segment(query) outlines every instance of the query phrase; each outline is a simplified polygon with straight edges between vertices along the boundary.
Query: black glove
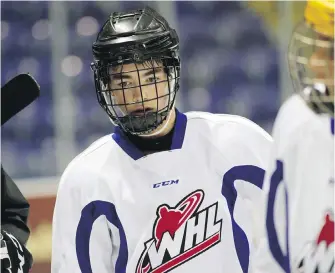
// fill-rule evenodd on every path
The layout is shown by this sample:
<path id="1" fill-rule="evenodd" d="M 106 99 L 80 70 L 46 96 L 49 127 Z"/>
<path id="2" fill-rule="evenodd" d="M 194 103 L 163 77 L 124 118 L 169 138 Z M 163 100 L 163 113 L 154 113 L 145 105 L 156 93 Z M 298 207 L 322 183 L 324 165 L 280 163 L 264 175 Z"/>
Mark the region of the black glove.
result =
<path id="1" fill-rule="evenodd" d="M 1 244 L 0 252 L 1 262 L 1 273 L 28 273 L 32 266 L 33 261 L 32 256 L 23 244 L 22 244 L 12 235 L 1 229 L 1 236 L 0 234 Z"/>

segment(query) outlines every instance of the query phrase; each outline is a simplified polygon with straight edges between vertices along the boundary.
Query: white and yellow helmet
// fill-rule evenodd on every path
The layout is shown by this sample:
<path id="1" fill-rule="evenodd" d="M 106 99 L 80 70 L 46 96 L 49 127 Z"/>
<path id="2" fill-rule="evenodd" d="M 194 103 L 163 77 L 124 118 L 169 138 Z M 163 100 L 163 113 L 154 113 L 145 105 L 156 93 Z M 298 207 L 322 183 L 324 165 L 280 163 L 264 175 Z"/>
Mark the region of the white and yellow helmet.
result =
<path id="1" fill-rule="evenodd" d="M 304 21 L 299 24 L 294 31 L 290 42 L 288 59 L 289 61 L 290 72 L 295 90 L 302 96 L 310 107 L 317 113 L 327 113 L 334 116 L 334 0 L 315 0 L 313 1 L 308 1 L 304 13 Z"/>

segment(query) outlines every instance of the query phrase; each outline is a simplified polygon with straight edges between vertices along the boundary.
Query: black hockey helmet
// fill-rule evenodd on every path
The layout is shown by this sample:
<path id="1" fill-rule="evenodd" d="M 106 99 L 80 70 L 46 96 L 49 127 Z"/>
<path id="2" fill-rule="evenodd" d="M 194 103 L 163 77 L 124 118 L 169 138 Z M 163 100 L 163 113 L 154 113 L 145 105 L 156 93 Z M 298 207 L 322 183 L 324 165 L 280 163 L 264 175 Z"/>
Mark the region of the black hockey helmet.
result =
<path id="1" fill-rule="evenodd" d="M 151 8 L 146 7 L 142 9 L 128 12 L 116 12 L 112 14 L 102 27 L 93 46 L 94 61 L 91 65 L 94 75 L 97 97 L 99 103 L 109 116 L 113 123 L 121 127 L 123 131 L 138 135 L 151 133 L 166 120 L 174 106 L 176 94 L 179 88 L 180 69 L 179 48 L 179 40 L 176 32 L 161 15 Z M 153 72 L 146 73 L 152 76 L 148 79 L 143 79 L 142 74 L 144 70 Z M 164 71 L 164 77 L 157 77 L 157 70 Z M 151 95 L 144 94 L 149 87 Z M 132 96 L 134 92 L 141 95 Z M 119 81 L 115 87 L 115 79 Z"/>

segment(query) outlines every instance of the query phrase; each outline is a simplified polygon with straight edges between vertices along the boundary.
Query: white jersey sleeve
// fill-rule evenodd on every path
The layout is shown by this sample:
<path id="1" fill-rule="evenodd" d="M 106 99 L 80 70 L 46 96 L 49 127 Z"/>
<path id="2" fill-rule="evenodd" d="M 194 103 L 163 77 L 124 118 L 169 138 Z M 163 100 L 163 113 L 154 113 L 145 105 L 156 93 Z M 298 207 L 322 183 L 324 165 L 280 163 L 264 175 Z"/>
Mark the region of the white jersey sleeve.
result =
<path id="1" fill-rule="evenodd" d="M 253 235 L 251 239 L 254 250 L 251 252 L 249 273 L 254 273 L 254 265 L 262 254 L 259 250 L 261 249 L 265 241 L 266 234 L 263 227 L 264 219 L 264 212 L 266 208 L 266 204 L 264 202 L 265 198 L 264 185 L 264 179 L 261 184 L 256 187 L 249 183 L 243 183 L 243 190 L 240 188 L 239 194 L 249 205 L 252 223 L 252 231 Z M 245 152 L 249 151 L 256 156 L 254 164 L 261 167 L 264 170 L 263 179 L 266 174 L 265 170 L 267 168 L 270 157 L 273 141 L 272 137 L 260 127 L 256 124 L 244 118 L 242 122 L 247 126 L 243 130 L 240 135 L 246 144 L 245 148 Z"/>
<path id="2" fill-rule="evenodd" d="M 273 128 L 273 143 L 266 169 L 263 186 L 263 196 L 261 208 L 262 219 L 260 221 L 259 230 L 263 235 L 262 241 L 258 246 L 257 258 L 255 260 L 253 272 L 262 273 L 282 273 L 287 272 L 288 260 L 286 255 L 287 251 L 286 223 L 287 223 L 285 188 L 283 182 L 283 177 L 281 166 L 276 159 L 285 157 L 285 155 L 289 150 L 287 149 L 293 139 L 289 140 L 290 130 L 295 125 L 291 124 L 297 121 L 291 116 L 292 120 L 290 120 L 286 109 L 286 103 L 281 108 L 276 118 Z M 273 199 L 274 195 L 271 191 L 276 190 L 276 200 Z M 276 217 L 276 223 L 274 223 L 274 217 Z M 292 114 L 294 118 L 294 113 L 290 113 Z M 287 125 L 293 125 L 292 127 Z"/>
<path id="3" fill-rule="evenodd" d="M 259 166 L 261 171 L 265 174 L 265 170 L 268 164 L 270 154 L 273 141 L 271 136 L 259 126 L 253 122 L 245 118 L 237 116 L 231 116 L 230 119 L 235 120 L 240 125 L 235 127 L 238 132 L 236 134 L 236 142 L 241 142 L 246 144 L 241 150 L 241 154 L 240 158 L 243 158 L 243 154 L 253 154 L 254 166 Z M 240 197 L 249 204 L 250 212 L 252 216 L 253 234 L 252 240 L 255 247 L 259 245 L 264 236 L 264 232 L 261 228 L 261 225 L 263 218 L 262 210 L 264 210 L 264 203 L 261 202 L 264 197 L 264 192 L 260 189 L 264 188 L 262 183 L 256 185 L 253 183 L 240 183 L 242 187 L 238 187 L 238 193 Z M 250 263 L 253 263 L 254 258 L 252 258 Z M 248 174 L 248 176 L 254 176 L 254 174 Z"/>
<path id="4" fill-rule="evenodd" d="M 99 181 L 89 165 L 83 163 L 86 154 L 81 154 L 68 166 L 61 178 L 58 190 L 53 219 L 52 248 L 52 258 L 51 273 L 58 273 L 69 272 L 74 273 L 93 272 L 108 273 L 112 273 L 114 268 L 112 264 L 112 242 L 110 236 L 105 213 L 106 208 L 102 205 L 92 201 L 92 192 L 99 191 Z M 87 238 L 87 240 L 78 240 L 78 238 Z M 94 221 L 94 229 L 91 228 Z M 89 258 L 94 256 L 94 260 Z"/>
<path id="5" fill-rule="evenodd" d="M 264 199 L 263 185 L 265 170 L 268 164 L 273 141 L 271 136 L 259 126 L 253 122 L 240 116 L 228 115 L 215 115 L 202 113 L 201 116 L 210 116 L 212 122 L 217 122 L 216 131 L 212 133 L 218 139 L 213 139 L 213 143 L 218 143 L 218 147 L 225 155 L 234 156 L 235 164 L 239 166 L 234 168 L 224 177 L 232 176 L 229 178 L 234 180 L 234 186 L 238 196 L 236 202 L 234 213 L 234 218 L 239 225 L 248 230 L 250 224 L 250 236 L 248 236 L 250 241 L 250 268 L 248 272 L 253 272 L 253 265 L 258 256 L 259 245 L 264 243 L 265 232 L 262 228 L 262 224 L 264 220 L 264 212 L 265 208 Z M 248 218 L 245 214 L 245 210 L 240 212 L 239 207 L 243 202 L 248 209 Z M 249 164 L 245 166 L 244 159 L 249 158 Z M 199 113 L 190 112 L 189 116 L 197 114 L 198 119 Z M 230 143 L 229 148 L 225 143 Z M 229 125 L 229 130 L 226 129 Z"/>

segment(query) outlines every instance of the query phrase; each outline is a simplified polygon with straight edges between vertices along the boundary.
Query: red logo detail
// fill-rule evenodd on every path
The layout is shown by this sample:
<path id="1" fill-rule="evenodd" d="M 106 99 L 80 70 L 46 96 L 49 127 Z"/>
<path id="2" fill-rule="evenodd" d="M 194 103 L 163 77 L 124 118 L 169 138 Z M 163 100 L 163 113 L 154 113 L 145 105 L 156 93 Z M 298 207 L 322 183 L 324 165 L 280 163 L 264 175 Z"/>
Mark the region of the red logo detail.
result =
<path id="1" fill-rule="evenodd" d="M 330 244 L 334 242 L 334 221 L 331 219 L 330 214 L 327 214 L 325 218 L 325 222 L 318 237 L 317 241 L 317 245 L 318 245 L 322 242 L 325 241 L 328 248 Z"/>
<path id="2" fill-rule="evenodd" d="M 198 210 L 204 198 L 204 192 L 201 190 L 197 190 L 184 198 L 174 207 L 164 204 L 157 208 L 157 218 L 154 224 L 152 238 L 144 243 L 145 248 L 140 257 L 136 269 L 136 273 L 164 273 L 169 271 L 195 257 L 201 253 L 209 249 L 221 241 L 221 234 L 222 220 L 216 220 L 218 206 L 217 202 L 198 212 Z M 191 228 L 196 219 L 202 218 L 203 233 L 196 234 L 197 238 L 197 243 L 192 243 L 189 238 L 193 238 L 192 234 L 195 231 Z"/>
<path id="3" fill-rule="evenodd" d="M 296 266 L 300 272 L 310 272 L 314 273 L 318 272 L 327 273 L 333 272 L 334 261 L 333 256 L 334 246 L 333 248 L 334 236 L 334 227 L 333 212 L 328 212 L 324 218 L 323 225 L 319 234 L 316 240 L 315 239 L 311 242 L 307 242 L 297 260 Z"/>
<path id="4" fill-rule="evenodd" d="M 175 233 L 180 227 L 180 226 L 186 222 L 199 207 L 203 199 L 203 192 L 198 191 L 194 193 L 188 197 L 187 197 L 175 208 L 170 208 L 166 205 L 159 206 L 158 211 L 159 217 L 154 227 L 154 235 L 157 243 L 157 247 L 159 247 L 162 237 L 165 232 L 169 232 L 171 237 L 173 237 Z"/>

